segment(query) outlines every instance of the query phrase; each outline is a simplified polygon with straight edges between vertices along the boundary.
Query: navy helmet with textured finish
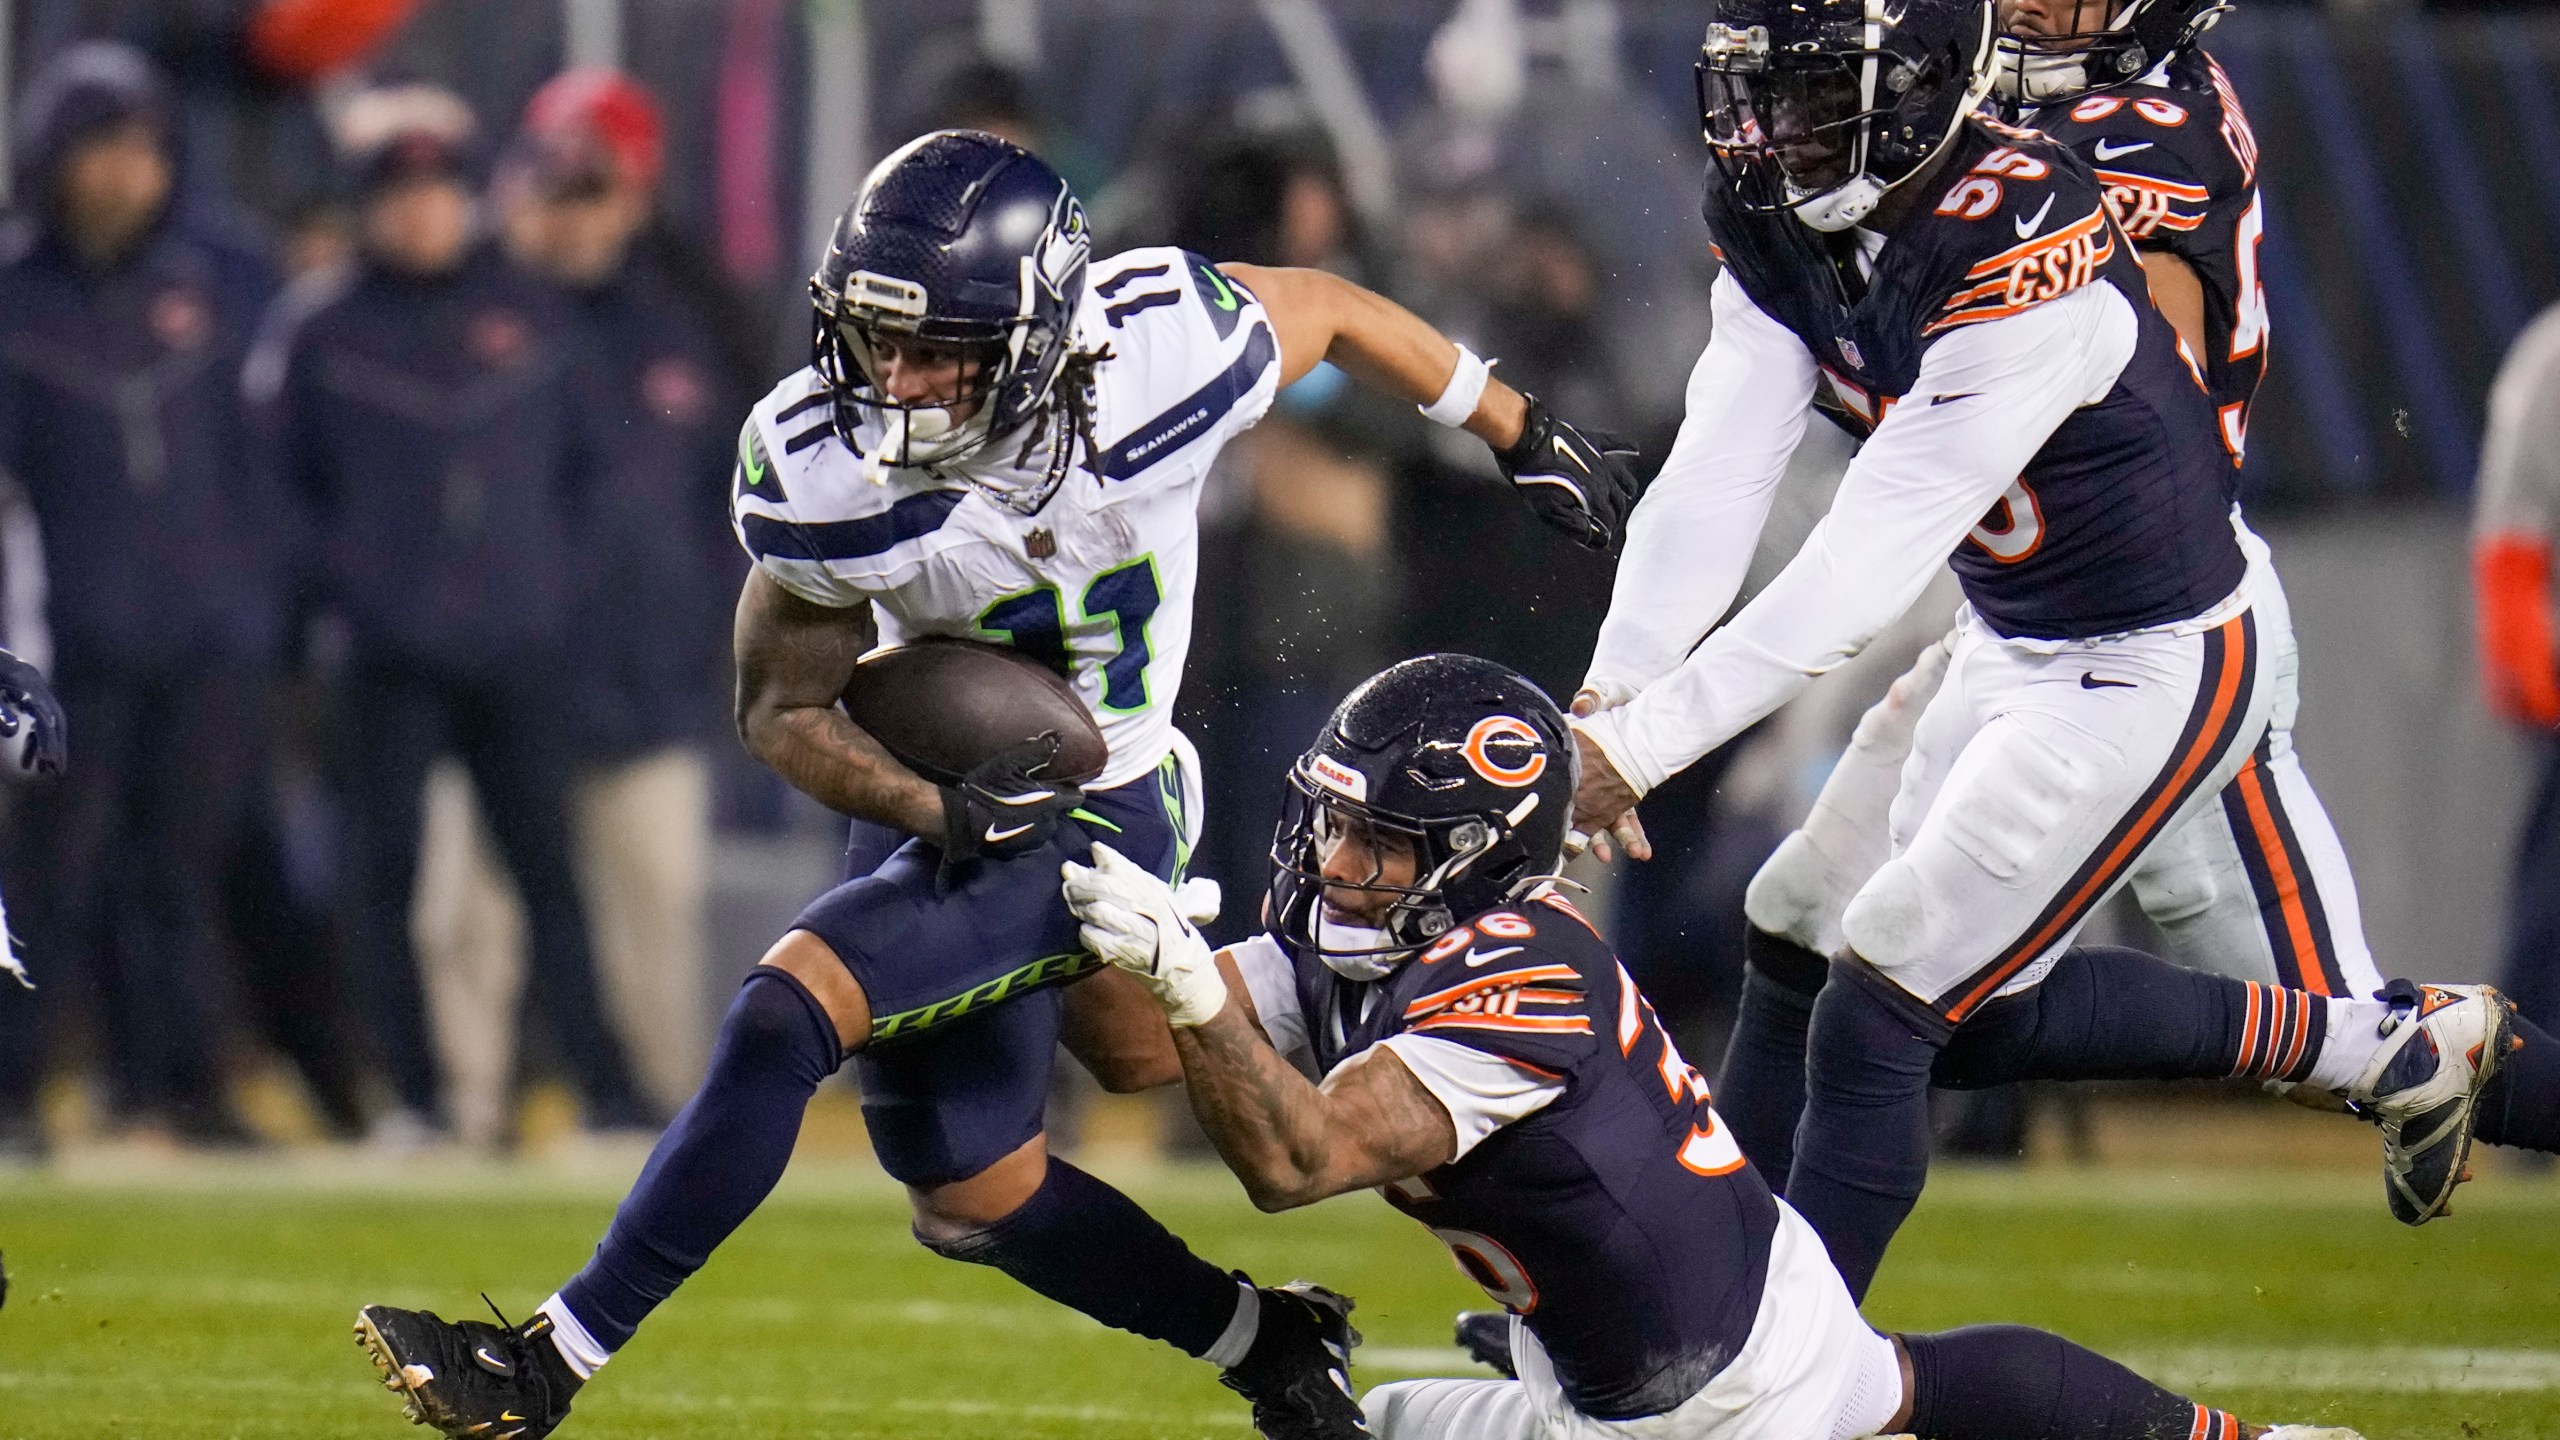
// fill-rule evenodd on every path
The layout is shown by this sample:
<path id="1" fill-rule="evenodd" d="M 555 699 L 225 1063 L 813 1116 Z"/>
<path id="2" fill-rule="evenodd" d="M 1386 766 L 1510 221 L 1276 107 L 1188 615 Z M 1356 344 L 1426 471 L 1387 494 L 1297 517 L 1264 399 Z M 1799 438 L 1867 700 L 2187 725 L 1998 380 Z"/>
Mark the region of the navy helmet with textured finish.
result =
<path id="1" fill-rule="evenodd" d="M 950 464 L 1042 418 L 1070 356 L 1073 323 L 1084 296 L 1091 241 L 1083 209 L 1063 178 L 1031 152 L 988 133 L 947 129 L 922 136 L 882 160 L 839 221 L 810 286 L 815 313 L 814 364 L 833 392 L 837 429 L 850 447 L 865 417 L 881 422 L 874 459 L 890 466 Z M 877 358 L 884 344 L 957 349 L 968 366 L 960 394 L 901 402 L 879 384 Z"/>

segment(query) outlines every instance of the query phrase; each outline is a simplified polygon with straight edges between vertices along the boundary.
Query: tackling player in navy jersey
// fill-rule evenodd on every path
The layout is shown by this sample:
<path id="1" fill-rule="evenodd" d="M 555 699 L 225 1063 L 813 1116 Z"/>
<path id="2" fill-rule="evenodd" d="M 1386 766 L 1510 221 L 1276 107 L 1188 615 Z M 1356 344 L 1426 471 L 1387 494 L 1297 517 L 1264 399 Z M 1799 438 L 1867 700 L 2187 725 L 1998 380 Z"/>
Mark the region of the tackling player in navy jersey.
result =
<path id="1" fill-rule="evenodd" d="M 1580 545 L 1613 549 L 1636 488 L 1624 444 L 1577 431 L 1393 302 L 1320 272 L 1223 265 L 1171 248 L 1091 260 L 1083 208 L 1046 163 L 993 135 L 949 130 L 922 137 L 884 160 L 845 214 L 814 280 L 814 361 L 757 405 L 742 437 L 732 519 L 755 564 L 737 608 L 738 725 L 750 750 L 801 790 L 856 819 L 845 883 L 813 903 L 750 975 L 724 1021 L 704 1086 L 666 1132 L 589 1265 L 521 1325 L 450 1324 L 429 1313 L 368 1305 L 356 1333 L 414 1418 L 456 1436 L 536 1440 L 559 1424 L 575 1391 L 759 1204 L 784 1171 L 811 1093 L 853 1055 L 875 1154 L 910 1191 L 918 1240 L 949 1258 L 993 1266 L 1053 1300 L 1213 1362 L 1273 1440 L 1360 1434 L 1347 1383 L 1348 1301 L 1313 1286 L 1261 1288 L 1205 1262 L 1122 1194 L 1047 1152 L 1041 1118 L 1061 1040 L 1114 1089 L 1174 1080 L 1155 1014 L 1131 985 L 1095 971 L 1055 885 L 1056 867 L 1104 836 L 1154 875 L 1177 876 L 1198 829 L 1197 766 L 1172 723 L 1199 576 L 1196 502 L 1218 449 L 1264 414 L 1276 392 L 1325 360 L 1484 439 L 1523 498 Z M 953 635 L 1013 646 L 1059 670 L 1094 713 L 1109 751 L 1104 771 L 1084 788 L 1045 777 L 1056 737 L 1000 755 L 947 784 L 916 775 L 852 722 L 836 702 L 874 645 Z"/>
<path id="2" fill-rule="evenodd" d="M 1371 1186 L 1428 1228 L 1511 1315 L 1511 1380 L 1415 1380 L 1376 1387 L 1362 1404 L 1382 1440 L 1838 1440 L 1901 1431 L 1930 1440 L 2347 1440 L 2352 1431 L 2252 1426 L 2168 1392 L 2060 1337 L 2014 1325 L 1888 1337 L 1866 1326 L 1815 1235 L 1742 1157 L 1711 1105 L 1709 1092 L 1608 946 L 1554 888 L 1576 776 L 1575 743 L 1554 703 L 1517 673 L 1473 657 L 1435 654 L 1394 666 L 1353 691 L 1291 771 L 1292 789 L 1275 840 L 1266 933 L 1214 957 L 1174 891 L 1150 869 L 1097 844 L 1092 865 L 1065 864 L 1065 889 L 1092 950 L 1141 979 L 1165 1007 L 1196 1115 L 1259 1207 L 1279 1211 Z"/>
<path id="3" fill-rule="evenodd" d="M 2003 0 L 1996 88 L 2023 118 L 2087 160 L 2120 229 L 2142 263 L 2152 298 L 2199 364 L 2236 477 L 2251 401 L 2263 376 L 2269 329 L 2257 261 L 2265 208 L 2256 188 L 2257 142 L 2227 76 L 2195 43 L 2222 8 L 2205 0 Z M 2140 856 L 2128 884 L 2180 964 L 2246 981 L 2328 997 L 2373 997 L 2386 988 L 2365 939 L 2349 861 L 2294 746 L 2297 658 L 2283 591 L 2259 538 L 2241 521 L 2235 497 L 2234 532 L 2258 568 L 2257 629 L 2276 687 L 2266 727 L 2247 760 L 2219 793 Z M 1947 676 L 1947 649 L 1934 646 L 1863 721 L 1801 828 L 1783 842 L 1749 888 L 1745 997 L 1720 1087 L 1743 1148 L 1774 1174 L 1789 1170 L 1803 1097 L 1805 1030 L 1852 899 L 1892 854 L 1890 811 L 1919 716 Z M 2513 1046 L 2484 1079 L 2476 1106 L 2447 1105 L 2425 1122 L 2385 1126 L 2385 1199 L 2397 1217 L 2414 1225 L 2444 1213 L 2471 1137 L 2549 1151 L 2560 1144 L 2560 1043 L 2512 1012 Z M 1994 1028 L 1979 1027 L 1939 1059 L 1932 1080 L 1951 1089 L 2036 1078 L 2109 1078 L 2087 1050 L 2019 1045 L 1991 1063 Z M 2117 957 L 2065 955 L 2034 999 L 1994 1002 L 2012 1015 L 2103 994 Z M 2253 1069 L 2209 1046 L 2153 1075 L 2198 1078 Z M 2469 987 L 2401 988 L 2389 1024 L 2436 997 L 2480 994 Z"/>
<path id="4" fill-rule="evenodd" d="M 1921 710 L 1887 819 L 1886 852 L 1845 899 L 1828 984 L 1803 1012 L 1802 1123 L 1785 1189 L 1860 1296 L 1927 1173 L 1926 1091 L 1941 1061 L 1986 1084 L 2025 1063 L 2064 1075 L 2253 1074 L 2352 1093 L 2424 1159 L 2414 1199 L 2435 1206 L 2458 1178 L 2477 1098 L 2512 1038 L 2494 993 L 2411 988 L 2405 1003 L 2314 994 L 2202 975 L 2132 951 L 2071 950 L 2080 925 L 2158 843 L 2207 808 L 2250 766 L 2286 688 L 2289 626 L 2262 547 L 2247 546 L 2231 519 L 2233 466 L 2200 372 L 2149 296 L 2149 278 L 2089 165 L 2053 139 L 1975 113 L 1996 78 L 1989 0 L 1726 0 L 1699 66 L 1702 118 L 1713 157 L 1706 218 L 1726 268 L 1716 282 L 1716 330 L 1690 384 L 1688 423 L 1637 515 L 1575 723 L 1585 764 L 1575 823 L 1642 848 L 1628 814 L 1641 794 L 1767 714 L 1902 614 L 1940 563 L 1953 563 L 1966 597 L 1941 685 Z M 1783 573 L 1720 628 L 1786 462 L 1817 405 L 1866 438 L 1830 510 Z M 1771 1134 L 1767 1095 L 1738 1097 Z"/>

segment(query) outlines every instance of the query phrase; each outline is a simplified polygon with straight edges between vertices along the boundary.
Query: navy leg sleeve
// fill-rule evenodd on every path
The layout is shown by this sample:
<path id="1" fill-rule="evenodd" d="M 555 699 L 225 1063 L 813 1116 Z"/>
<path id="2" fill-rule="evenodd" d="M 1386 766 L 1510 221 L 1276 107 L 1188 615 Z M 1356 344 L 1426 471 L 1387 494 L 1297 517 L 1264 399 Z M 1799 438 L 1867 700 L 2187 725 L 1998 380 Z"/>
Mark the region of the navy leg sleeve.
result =
<path id="1" fill-rule="evenodd" d="M 2026 1080 L 2198 1079 L 2240 1076 L 2297 1080 L 2309 1074 L 2320 1053 L 2325 1031 L 2325 997 L 2195 971 L 2132 949 L 2093 946 L 2072 949 L 2033 989 L 1988 1001 L 1957 1030 L 1933 1069 L 1932 1083 L 1955 1090 L 1981 1089 Z"/>
<path id="2" fill-rule="evenodd" d="M 1754 926 L 1746 928 L 1744 980 L 1735 1025 L 1714 1090 L 1715 1105 L 1745 1155 L 1772 1186 L 1783 1190 L 1793 1163 L 1795 1133 L 1805 1104 L 1805 1059 L 1808 1029 L 1829 967 L 1822 955 Z"/>
<path id="3" fill-rule="evenodd" d="M 2512 1021 L 2523 1046 L 2507 1056 L 2484 1092 L 2475 1123 L 2475 1136 L 2484 1141 L 2547 1153 L 2560 1153 L 2560 1038 L 2521 1015 Z"/>
<path id="4" fill-rule="evenodd" d="M 645 1317 L 695 1271 L 768 1195 L 788 1165 L 809 1098 L 842 1061 L 836 1029 L 820 1004 L 793 977 L 761 965 L 746 979 L 724 1020 L 702 1087 L 665 1131 L 588 1265 L 560 1291 L 565 1303 L 594 1337 L 611 1350 L 627 1342 Z"/>
<path id="5" fill-rule="evenodd" d="M 1860 959 L 1839 961 L 1814 1008 L 1808 1040 L 1807 1097 L 1785 1196 L 1822 1237 L 1852 1296 L 1862 1301 L 1889 1242 L 1921 1193 L 1930 1151 L 1928 1095 L 1931 1067 L 1950 1035 L 1947 1023 Z"/>
<path id="6" fill-rule="evenodd" d="M 2242 1440 L 2242 1424 L 2229 1413 L 2204 1407 L 2155 1385 L 2105 1357 L 2051 1333 L 2016 1325 L 1983 1325 L 1933 1334 L 1901 1336 L 1913 1368 L 1909 1432 L 1923 1440 Z"/>
<path id="7" fill-rule="evenodd" d="M 1022 1206 L 995 1224 L 952 1242 L 922 1242 L 947 1258 L 994 1267 L 1038 1293 L 1111 1326 L 1165 1342 L 1195 1357 L 1209 1352 L 1235 1317 L 1239 1303 L 1239 1280 L 1196 1257 L 1179 1238 L 1113 1187 L 1052 1155 L 1042 1185 Z"/>

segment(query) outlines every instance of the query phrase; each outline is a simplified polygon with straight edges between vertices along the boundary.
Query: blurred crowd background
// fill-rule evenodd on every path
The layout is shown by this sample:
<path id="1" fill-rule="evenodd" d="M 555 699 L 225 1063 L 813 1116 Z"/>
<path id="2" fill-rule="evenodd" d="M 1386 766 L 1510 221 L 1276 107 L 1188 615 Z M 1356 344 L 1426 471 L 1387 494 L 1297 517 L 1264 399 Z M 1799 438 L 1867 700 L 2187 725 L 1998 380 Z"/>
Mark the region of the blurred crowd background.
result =
<path id="1" fill-rule="evenodd" d="M 1576 419 L 1666 449 L 1707 320 L 1691 73 L 1706 7 L 1667 0 L 0 0 L 8 213 L 0 243 L 0 640 L 53 676 L 72 717 L 71 775 L 0 791 L 0 892 L 41 990 L 0 989 L 0 1162 L 82 1136 L 232 1148 L 315 1134 L 389 1149 L 514 1143 L 528 1079 L 557 1081 L 591 1132 L 648 1132 L 690 1091 L 720 994 L 832 874 L 841 825 L 749 763 L 727 731 L 727 616 L 744 568 L 723 520 L 737 428 L 752 398 L 807 358 L 804 280 L 827 228 L 878 156 L 926 128 L 975 125 L 1040 150 L 1079 187 L 1108 249 L 1173 242 L 1222 260 L 1327 267 L 1403 300 Z M 2560 859 L 2513 862 L 2537 758 L 2560 706 L 2481 684 L 2467 555 L 2491 377 L 2536 310 L 2560 295 L 2560 21 L 2526 9 L 2247 2 L 2213 37 L 2256 121 L 2270 212 L 2264 255 L 2277 355 L 2249 445 L 2247 504 L 2282 556 L 2305 646 L 2303 742 L 2352 853 L 2385 969 L 2509 981 L 2548 1024 L 2560 982 L 2507 962 L 2510 907 L 2541 931 Z M 1182 705 L 1211 773 L 1204 869 L 1251 915 L 1285 764 L 1347 687 L 1394 658 L 1437 648 L 1491 654 L 1570 694 L 1607 601 L 1610 570 L 1501 502 L 1482 450 L 1324 368 L 1227 456 L 1209 494 L 1201 622 Z M 1946 618 L 1937 592 L 1896 639 L 1647 803 L 1660 859 L 1598 880 L 1617 941 L 1694 1053 L 1713 1054 L 1739 976 L 1741 887 L 1809 802 L 1858 713 Z M 1848 448 L 1816 427 L 1757 572 L 1774 572 L 1823 505 Z M 2013 1152 L 2015 1104 L 1958 1120 L 1962 1145 Z"/>

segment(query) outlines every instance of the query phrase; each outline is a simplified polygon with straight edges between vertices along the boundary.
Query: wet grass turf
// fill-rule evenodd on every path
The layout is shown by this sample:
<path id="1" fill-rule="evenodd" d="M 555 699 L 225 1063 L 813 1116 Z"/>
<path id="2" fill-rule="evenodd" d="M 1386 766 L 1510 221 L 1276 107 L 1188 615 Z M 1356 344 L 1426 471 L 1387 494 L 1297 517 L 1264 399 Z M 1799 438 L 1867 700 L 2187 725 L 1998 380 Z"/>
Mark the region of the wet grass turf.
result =
<path id="1" fill-rule="evenodd" d="M 2374 1181 L 2317 1174 L 2173 1177 L 2124 1172 L 1945 1172 L 1890 1259 L 1869 1312 L 1884 1326 L 1925 1329 L 1993 1319 L 2041 1324 L 2174 1377 L 2202 1377 L 2203 1398 L 2256 1418 L 2353 1424 L 2373 1440 L 2560 1440 L 2560 1185 L 2489 1174 L 2467 1192 L 2460 1217 L 2411 1233 L 2387 1219 Z M 480 1289 L 520 1316 L 584 1259 L 619 1190 L 611 1181 L 512 1180 L 488 1175 L 299 1179 L 296 1171 L 245 1169 L 169 1180 L 0 1179 L 0 1240 L 14 1284 L 0 1318 L 0 1437 L 397 1437 L 411 1432 L 348 1336 L 352 1311 L 369 1300 L 481 1315 Z M 934 1259 L 907 1239 L 900 1196 L 874 1176 L 802 1171 L 583 1396 L 563 1437 L 933 1437 L 937 1440 L 1246 1436 L 1242 1406 L 1199 1365 L 1041 1302 L 995 1273 Z M 1255 1215 L 1221 1174 L 1157 1171 L 1130 1186 L 1206 1256 L 1272 1280 L 1303 1274 L 1355 1292 L 1370 1347 L 1404 1368 L 1444 1366 L 1451 1311 L 1485 1303 L 1423 1232 L 1366 1195 L 1278 1218 Z"/>

